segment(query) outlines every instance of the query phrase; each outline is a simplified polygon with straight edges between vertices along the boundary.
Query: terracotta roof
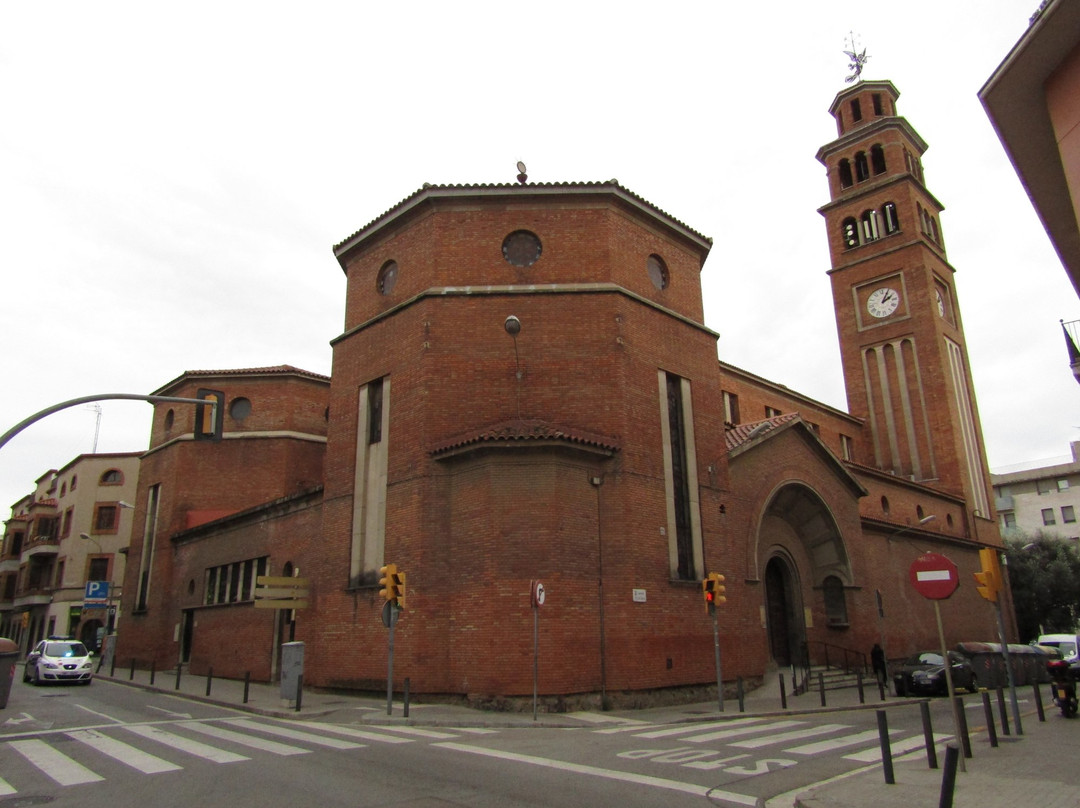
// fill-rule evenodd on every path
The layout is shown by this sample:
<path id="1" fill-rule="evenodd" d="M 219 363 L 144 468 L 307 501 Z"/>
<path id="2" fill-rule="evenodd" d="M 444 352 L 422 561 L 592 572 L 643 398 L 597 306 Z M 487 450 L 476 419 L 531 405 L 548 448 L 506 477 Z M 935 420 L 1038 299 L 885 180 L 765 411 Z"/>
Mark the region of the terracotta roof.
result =
<path id="1" fill-rule="evenodd" d="M 450 454 L 462 449 L 483 444 L 503 444 L 530 443 L 535 444 L 564 443 L 610 454 L 619 450 L 619 444 L 615 439 L 578 429 L 559 427 L 536 419 L 517 419 L 491 425 L 476 432 L 464 433 L 436 444 L 430 453 L 434 456 Z"/>
<path id="2" fill-rule="evenodd" d="M 800 418 L 798 413 L 792 412 L 755 422 L 743 423 L 725 428 L 725 437 L 726 447 L 729 452 L 784 424 Z"/>
<path id="3" fill-rule="evenodd" d="M 619 184 L 616 179 L 605 181 L 579 182 L 466 184 L 439 185 L 426 183 L 418 190 L 334 246 L 334 253 L 339 256 L 359 236 L 382 222 L 393 218 L 416 204 L 422 197 L 512 194 L 554 195 L 560 192 L 574 194 L 608 190 L 631 200 L 671 223 L 702 242 L 712 245 L 712 239 L 696 231 L 658 207 Z"/>
<path id="4" fill-rule="evenodd" d="M 274 366 L 231 369 L 203 370 L 188 370 L 151 393 L 155 395 L 161 395 L 184 380 L 195 377 L 250 376 L 267 375 L 296 375 L 320 381 L 330 382 L 330 377 L 285 364 Z"/>

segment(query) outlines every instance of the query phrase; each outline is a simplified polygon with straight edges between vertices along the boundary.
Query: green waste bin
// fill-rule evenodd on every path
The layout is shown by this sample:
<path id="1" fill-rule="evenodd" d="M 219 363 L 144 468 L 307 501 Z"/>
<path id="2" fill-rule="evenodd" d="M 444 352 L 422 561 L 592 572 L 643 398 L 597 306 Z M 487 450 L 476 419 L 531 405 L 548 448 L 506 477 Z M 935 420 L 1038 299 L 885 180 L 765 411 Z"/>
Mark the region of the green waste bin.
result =
<path id="1" fill-rule="evenodd" d="M 15 673 L 16 664 L 20 654 L 19 646 L 10 639 L 0 638 L 0 709 L 6 707 Z"/>

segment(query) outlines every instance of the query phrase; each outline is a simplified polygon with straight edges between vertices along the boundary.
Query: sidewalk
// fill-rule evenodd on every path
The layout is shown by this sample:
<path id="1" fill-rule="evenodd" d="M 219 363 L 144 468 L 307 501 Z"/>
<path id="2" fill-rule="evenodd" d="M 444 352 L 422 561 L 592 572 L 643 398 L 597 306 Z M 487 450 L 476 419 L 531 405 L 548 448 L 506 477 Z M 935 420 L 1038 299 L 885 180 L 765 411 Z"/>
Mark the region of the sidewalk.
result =
<path id="1" fill-rule="evenodd" d="M 328 717 L 360 723 L 505 728 L 548 727 L 579 728 L 590 723 L 628 721 L 669 724 L 754 716 L 832 713 L 857 709 L 918 709 L 919 700 L 888 697 L 882 703 L 876 686 L 866 686 L 862 705 L 855 689 L 827 691 L 825 708 L 817 692 L 787 698 L 788 709 L 782 708 L 778 678 L 746 696 L 742 714 L 735 699 L 726 700 L 721 714 L 717 701 L 600 713 L 539 713 L 534 722 L 532 712 L 492 712 L 454 704 L 411 702 L 406 718 L 401 692 L 395 692 L 391 715 L 387 715 L 385 696 L 303 691 L 299 711 L 294 702 L 282 699 L 279 685 L 249 683 L 245 705 L 243 680 L 213 679 L 207 696 L 207 678 L 182 672 L 178 689 L 175 671 L 157 672 L 152 686 L 148 670 L 116 670 L 113 675 L 98 674 L 100 679 L 275 718 L 308 720 Z M 1040 808 L 1077 808 L 1080 804 L 1080 719 L 1065 720 L 1049 700 L 1048 690 L 1043 689 L 1046 722 L 1038 722 L 1031 687 L 1019 689 L 1024 735 L 1003 736 L 998 724 L 999 748 L 991 748 L 981 708 L 967 710 L 973 757 L 965 761 L 967 772 L 957 772 L 953 808 L 987 808 L 1036 805 Z M 765 808 L 906 808 L 939 806 L 945 755 L 939 746 L 939 769 L 929 770 L 924 750 L 893 759 L 896 784 L 886 784 L 881 764 L 865 767 L 830 781 L 771 799 Z M 952 727 L 936 727 L 937 732 L 950 732 Z M 997 699 L 990 694 L 997 718 Z"/>

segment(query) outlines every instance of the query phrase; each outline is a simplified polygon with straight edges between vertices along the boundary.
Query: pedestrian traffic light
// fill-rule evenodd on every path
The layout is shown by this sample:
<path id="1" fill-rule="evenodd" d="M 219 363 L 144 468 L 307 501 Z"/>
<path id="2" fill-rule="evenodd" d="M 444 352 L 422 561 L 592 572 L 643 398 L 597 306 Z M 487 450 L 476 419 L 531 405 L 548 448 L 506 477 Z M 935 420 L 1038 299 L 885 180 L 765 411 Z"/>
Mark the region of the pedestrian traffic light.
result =
<path id="1" fill-rule="evenodd" d="M 998 592 L 1002 587 L 1002 580 L 996 551 L 991 548 L 982 548 L 980 552 L 981 571 L 973 574 L 977 584 L 976 590 L 985 599 L 992 602 L 997 602 Z"/>
<path id="2" fill-rule="evenodd" d="M 398 582 L 398 573 L 396 564 L 388 564 L 380 568 L 380 573 L 382 576 L 379 581 L 380 587 L 380 596 L 386 601 L 393 604 L 397 604 L 399 599 Z"/>
<path id="3" fill-rule="evenodd" d="M 725 592 L 726 588 L 723 583 L 726 579 L 723 575 L 713 572 L 708 575 L 702 582 L 702 586 L 704 598 L 708 612 L 712 614 L 717 604 L 721 604 L 726 602 Z"/>

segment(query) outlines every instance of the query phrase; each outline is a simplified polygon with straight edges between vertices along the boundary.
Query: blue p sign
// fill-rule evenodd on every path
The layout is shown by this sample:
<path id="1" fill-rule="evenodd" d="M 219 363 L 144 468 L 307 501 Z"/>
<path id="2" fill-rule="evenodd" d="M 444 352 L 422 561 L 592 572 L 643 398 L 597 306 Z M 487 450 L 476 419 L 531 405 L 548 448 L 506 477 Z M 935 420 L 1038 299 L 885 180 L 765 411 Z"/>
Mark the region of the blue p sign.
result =
<path id="1" fill-rule="evenodd" d="M 109 593 L 109 583 L 104 581 L 91 581 L 86 583 L 85 594 L 84 601 L 90 601 L 103 602 L 107 601 Z"/>

